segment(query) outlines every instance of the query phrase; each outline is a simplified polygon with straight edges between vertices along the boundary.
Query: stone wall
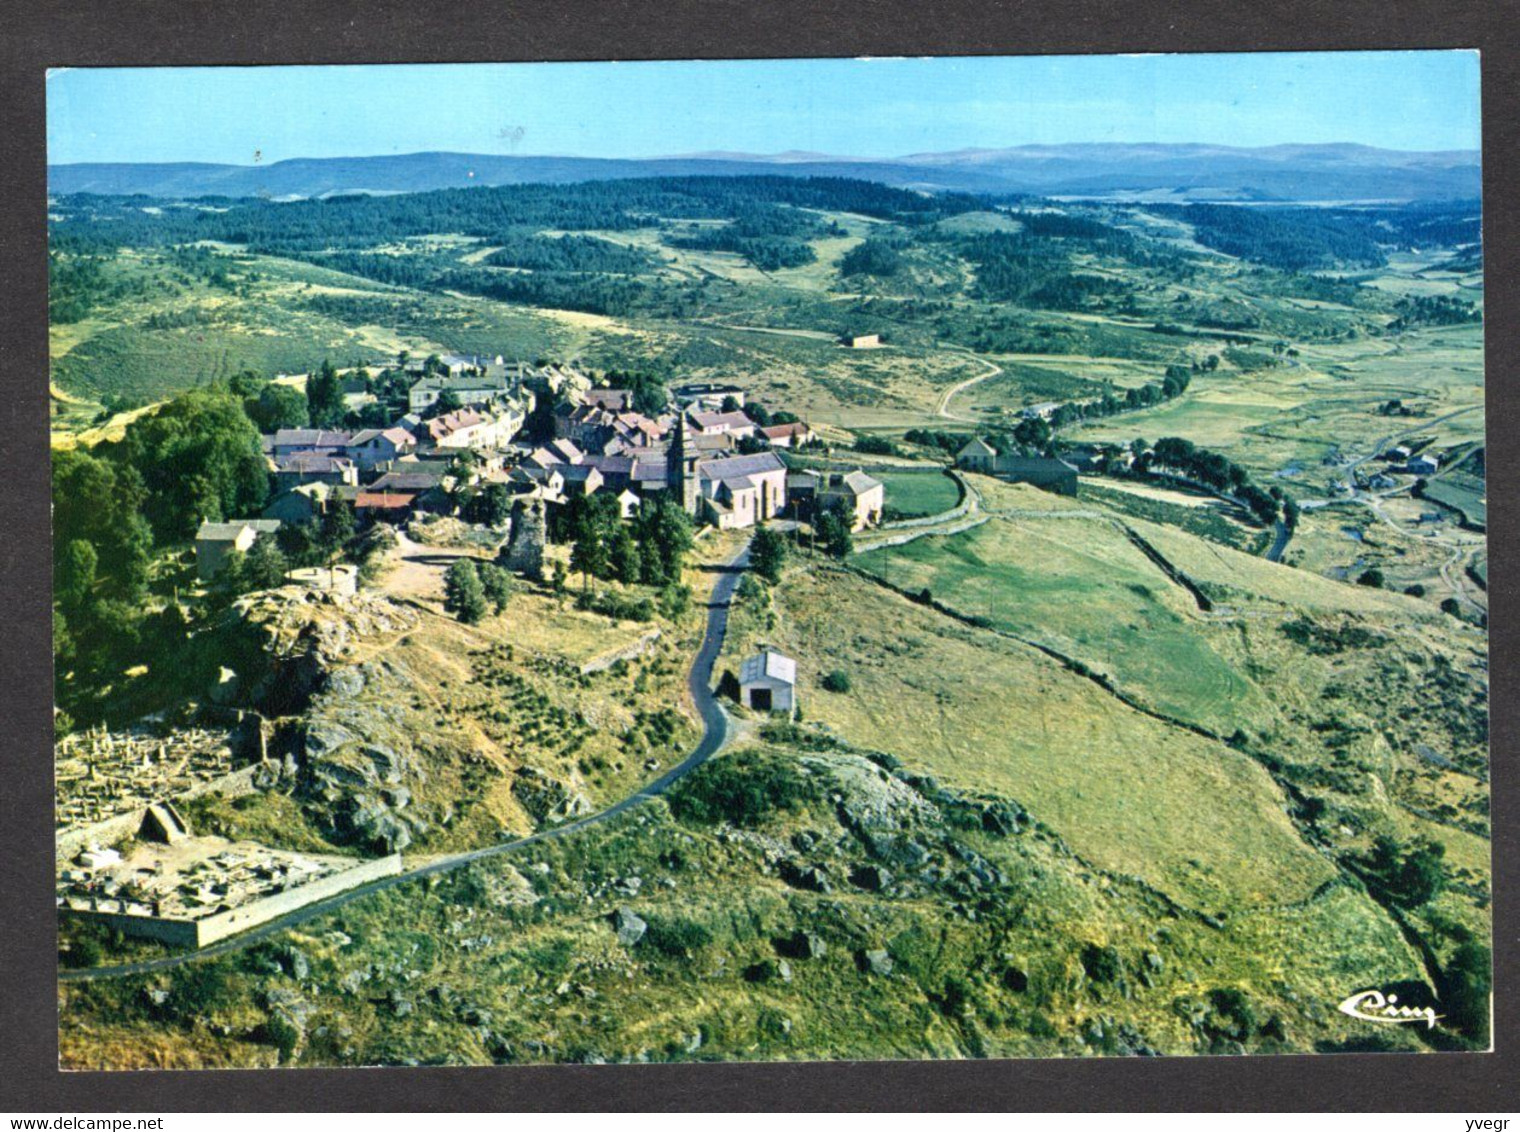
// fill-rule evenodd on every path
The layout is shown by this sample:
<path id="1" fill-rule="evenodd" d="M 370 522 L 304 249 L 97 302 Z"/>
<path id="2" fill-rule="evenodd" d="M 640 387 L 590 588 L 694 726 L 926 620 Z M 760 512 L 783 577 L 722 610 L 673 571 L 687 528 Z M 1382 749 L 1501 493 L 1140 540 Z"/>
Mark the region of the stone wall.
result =
<path id="1" fill-rule="evenodd" d="M 101 822 L 57 830 L 55 837 L 55 856 L 58 861 L 69 860 L 92 844 L 107 846 L 137 834 L 147 810 L 146 804 Z M 233 798 L 255 792 L 254 779 L 262 764 L 255 763 L 214 779 L 199 783 L 175 795 L 173 800 L 190 799 L 209 794 L 218 794 Z"/>
<path id="2" fill-rule="evenodd" d="M 399 853 L 368 861 L 292 889 L 220 913 L 195 920 L 188 920 L 85 910 L 60 909 L 60 915 L 79 922 L 100 924 L 132 937 L 153 939 L 178 947 L 199 948 L 270 921 L 320 900 L 376 879 L 401 874 L 402 861 Z"/>
<path id="3" fill-rule="evenodd" d="M 275 895 L 197 921 L 198 935 L 197 946 L 204 946 L 271 920 L 325 898 L 378 878 L 397 875 L 402 872 L 402 859 L 399 853 L 374 859 Z"/>

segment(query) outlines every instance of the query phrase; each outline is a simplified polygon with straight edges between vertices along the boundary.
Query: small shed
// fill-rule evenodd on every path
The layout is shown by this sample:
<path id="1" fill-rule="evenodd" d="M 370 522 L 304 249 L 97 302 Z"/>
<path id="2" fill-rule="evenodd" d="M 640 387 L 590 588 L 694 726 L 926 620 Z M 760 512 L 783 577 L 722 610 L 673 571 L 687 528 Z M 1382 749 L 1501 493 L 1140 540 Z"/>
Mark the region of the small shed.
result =
<path id="1" fill-rule="evenodd" d="M 742 662 L 739 679 L 741 704 L 754 710 L 791 712 L 795 705 L 796 661 L 774 649 L 767 647 Z"/>

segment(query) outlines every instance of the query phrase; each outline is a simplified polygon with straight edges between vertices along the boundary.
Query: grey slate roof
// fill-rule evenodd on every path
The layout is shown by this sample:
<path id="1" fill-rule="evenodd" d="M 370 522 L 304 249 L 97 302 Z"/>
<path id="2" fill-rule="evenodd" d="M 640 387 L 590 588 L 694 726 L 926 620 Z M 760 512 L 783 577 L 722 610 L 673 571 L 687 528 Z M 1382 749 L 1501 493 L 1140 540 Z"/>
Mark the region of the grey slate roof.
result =
<path id="1" fill-rule="evenodd" d="M 768 648 L 755 655 L 744 660 L 741 665 L 739 680 L 742 685 L 769 679 L 792 685 L 796 680 L 796 661 L 773 649 Z"/>
<path id="2" fill-rule="evenodd" d="M 281 522 L 276 519 L 243 519 L 226 522 L 203 521 L 197 531 L 197 541 L 231 541 L 238 537 L 244 528 L 250 528 L 258 534 L 272 534 L 280 528 Z"/>
<path id="3" fill-rule="evenodd" d="M 773 452 L 765 452 L 757 454 L 705 459 L 699 462 L 698 469 L 700 473 L 712 479 L 721 480 L 751 476 L 785 470 L 786 466 L 780 457 Z"/>

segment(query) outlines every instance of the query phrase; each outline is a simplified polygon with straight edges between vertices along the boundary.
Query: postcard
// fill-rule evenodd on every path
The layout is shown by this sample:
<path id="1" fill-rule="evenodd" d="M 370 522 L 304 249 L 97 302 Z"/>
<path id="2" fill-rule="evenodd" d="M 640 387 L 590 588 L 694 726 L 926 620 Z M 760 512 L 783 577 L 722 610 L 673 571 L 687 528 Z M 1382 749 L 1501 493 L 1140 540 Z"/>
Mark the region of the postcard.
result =
<path id="1" fill-rule="evenodd" d="M 1404 1053 L 1490 1050 L 1491 953 L 1483 247 L 1478 54 L 1444 51 L 57 69 L 47 79 L 59 1046 L 67 1070 Z"/>

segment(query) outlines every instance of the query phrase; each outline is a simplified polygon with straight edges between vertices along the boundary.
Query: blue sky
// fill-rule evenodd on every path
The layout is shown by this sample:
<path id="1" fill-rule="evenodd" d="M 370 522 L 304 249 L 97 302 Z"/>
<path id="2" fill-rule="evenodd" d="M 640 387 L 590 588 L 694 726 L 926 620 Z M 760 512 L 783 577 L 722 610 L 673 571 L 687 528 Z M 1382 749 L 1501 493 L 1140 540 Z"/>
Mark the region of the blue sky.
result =
<path id="1" fill-rule="evenodd" d="M 915 152 L 1073 142 L 1198 142 L 1249 146 L 1285 143 L 1355 142 L 1397 149 L 1476 149 L 1479 144 L 1479 71 L 1476 51 L 1247 54 L 270 67 L 61 69 L 48 75 L 49 161 L 203 161 L 246 164 L 298 157 L 352 156 L 425 151 L 636 157 L 723 150 L 769 153 L 798 149 L 853 156 L 897 156 Z"/>

